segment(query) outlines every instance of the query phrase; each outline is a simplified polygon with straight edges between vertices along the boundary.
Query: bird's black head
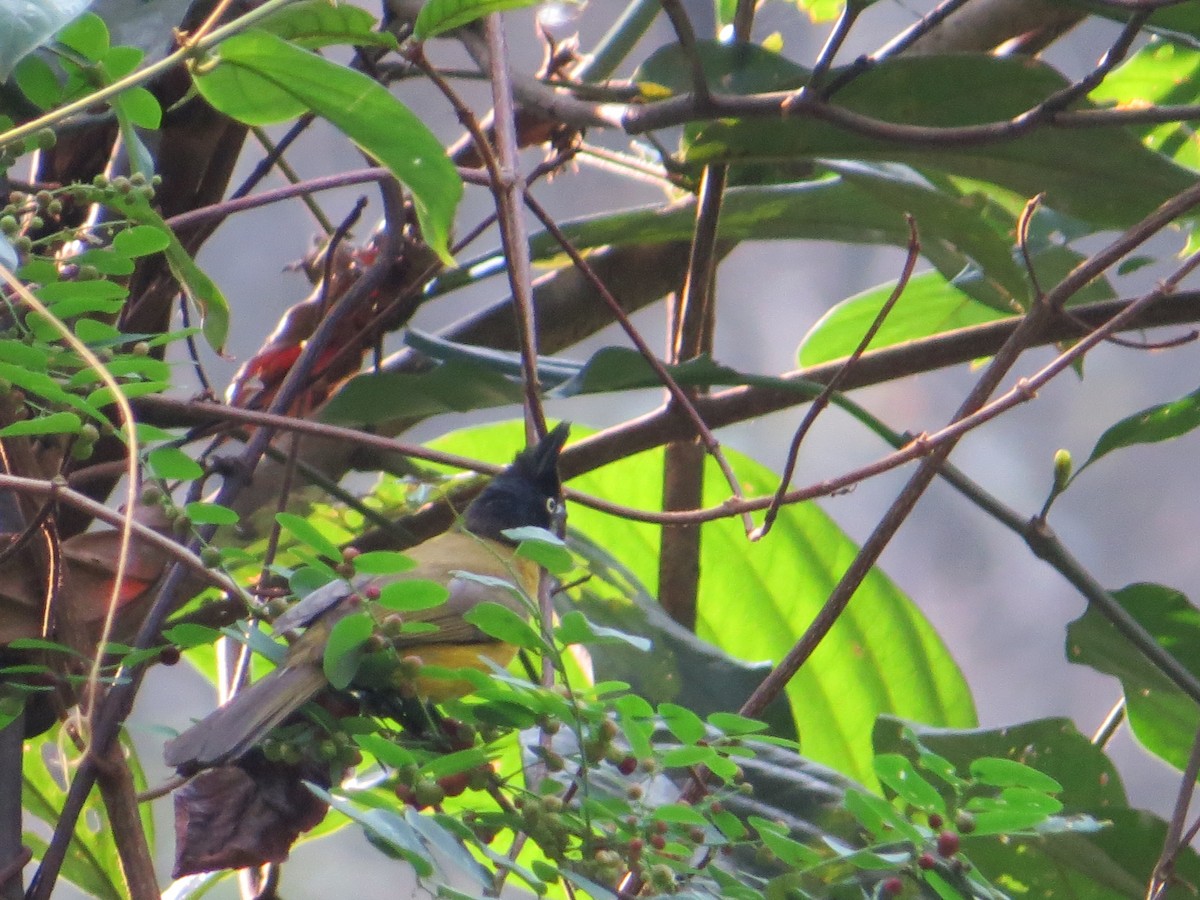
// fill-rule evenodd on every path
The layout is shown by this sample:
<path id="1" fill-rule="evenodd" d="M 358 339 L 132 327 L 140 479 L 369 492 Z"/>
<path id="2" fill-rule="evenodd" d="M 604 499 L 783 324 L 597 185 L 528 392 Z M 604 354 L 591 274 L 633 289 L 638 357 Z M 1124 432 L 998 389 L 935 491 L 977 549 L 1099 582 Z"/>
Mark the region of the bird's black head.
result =
<path id="1" fill-rule="evenodd" d="M 559 454 L 568 436 L 570 425 L 564 421 L 545 435 L 538 444 L 519 453 L 511 465 L 489 483 L 465 511 L 464 524 L 467 530 L 482 537 L 508 542 L 502 533 L 506 529 L 534 526 L 551 529 L 563 514 L 562 489 L 557 467 Z"/>

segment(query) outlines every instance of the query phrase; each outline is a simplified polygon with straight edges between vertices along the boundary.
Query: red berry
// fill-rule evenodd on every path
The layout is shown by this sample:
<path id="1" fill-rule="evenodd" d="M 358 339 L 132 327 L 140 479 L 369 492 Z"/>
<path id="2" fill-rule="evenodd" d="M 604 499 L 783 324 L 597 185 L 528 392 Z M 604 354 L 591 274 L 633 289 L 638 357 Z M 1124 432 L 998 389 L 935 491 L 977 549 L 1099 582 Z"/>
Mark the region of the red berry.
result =
<path id="1" fill-rule="evenodd" d="M 448 797 L 456 797 L 462 794 L 468 787 L 470 776 L 469 772 L 460 772 L 444 776 L 438 779 L 438 783 Z"/>
<path id="2" fill-rule="evenodd" d="M 636 771 L 638 763 L 635 757 L 628 755 L 621 759 L 617 765 L 618 771 L 623 775 L 630 776 Z"/>
<path id="3" fill-rule="evenodd" d="M 943 817 L 935 812 L 928 815 L 928 823 L 931 828 L 936 830 L 941 829 L 944 823 Z"/>
<path id="4" fill-rule="evenodd" d="M 940 856 L 948 858 L 953 856 L 959 851 L 960 841 L 958 834 L 952 831 L 944 830 L 938 835 L 937 842 L 937 849 Z"/>
<path id="5" fill-rule="evenodd" d="M 666 841 L 665 837 L 661 834 L 654 833 L 649 837 L 649 842 L 654 849 L 659 850 L 665 849 Z"/>
<path id="6" fill-rule="evenodd" d="M 904 883 L 902 879 L 896 875 L 885 880 L 882 884 L 882 892 L 888 896 L 897 896 L 903 892 L 904 888 Z"/>
<path id="7" fill-rule="evenodd" d="M 924 852 L 917 859 L 917 864 L 919 868 L 926 870 L 933 869 L 936 865 L 936 861 L 932 853 Z"/>

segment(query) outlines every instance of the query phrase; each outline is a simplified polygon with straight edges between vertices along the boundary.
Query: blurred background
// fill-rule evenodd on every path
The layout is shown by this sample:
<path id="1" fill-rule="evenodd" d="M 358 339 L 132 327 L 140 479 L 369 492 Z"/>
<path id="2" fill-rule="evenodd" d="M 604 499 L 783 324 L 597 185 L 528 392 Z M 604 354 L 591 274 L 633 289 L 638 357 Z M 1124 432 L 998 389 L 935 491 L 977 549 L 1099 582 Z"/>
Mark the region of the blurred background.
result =
<path id="1" fill-rule="evenodd" d="M 1050 716 L 1070 716 L 1085 735 L 1094 732 L 1121 694 L 1116 681 L 1064 660 L 1065 625 L 1084 611 L 1084 601 L 1054 571 L 1034 557 L 1021 541 L 941 484 L 934 484 L 887 550 L 881 565 L 932 621 L 967 675 L 985 728 Z M 1035 399 L 965 438 L 951 460 L 982 486 L 1025 515 L 1036 514 L 1050 489 L 1053 453 L 1064 446 L 1081 462 L 1104 429 L 1126 415 L 1196 390 L 1200 347 L 1192 345 L 1158 353 L 1104 345 L 1087 357 L 1084 378 L 1063 374 Z M 1200 573 L 1193 546 L 1200 524 L 1194 479 L 1195 438 L 1115 453 L 1092 468 L 1055 504 L 1050 523 L 1073 554 L 1108 588 L 1152 580 L 1200 597 Z M 773 375 L 796 368 L 796 348 L 809 328 L 836 302 L 898 276 L 902 251 L 809 241 L 743 243 L 720 265 L 716 360 L 743 371 Z M 205 358 L 210 375 L 222 386 L 287 309 L 310 290 L 301 273 L 284 271 L 310 249 L 317 228 L 298 201 L 236 215 L 206 244 L 198 260 L 225 292 L 235 313 L 227 359 Z M 396 864 L 367 847 L 355 828 L 303 847 L 284 873 L 283 893 L 297 898 L 346 892 L 344 853 L 354 853 L 355 897 L 405 896 L 396 883 Z M 855 398 L 897 429 L 918 432 L 944 426 L 975 380 L 973 367 L 962 366 L 857 392 Z M 157 722 L 180 728 L 210 705 L 192 673 L 160 668 L 143 691 L 130 727 L 138 740 L 152 785 L 166 777 Z M 536 186 L 537 196 L 561 222 L 587 213 L 661 201 L 659 190 L 583 166 L 577 176 Z M 887 449 L 840 412 L 825 412 L 804 445 L 795 482 L 804 485 L 877 458 Z M 1133 804 L 1168 815 L 1179 776 L 1139 749 L 1123 729 L 1110 747 Z M 903 468 L 820 503 L 856 541 L 866 537 L 912 470 Z M 722 442 L 778 471 L 803 409 L 798 408 L 719 432 Z M 766 3 L 756 19 L 755 39 L 780 31 L 786 56 L 810 65 L 830 26 L 813 24 L 790 3 Z M 876 49 L 919 18 L 931 3 L 874 4 L 861 16 L 839 61 Z M 289 160 L 303 178 L 342 171 L 354 150 L 319 121 L 289 151 Z M 1116 26 L 1088 21 L 1045 55 L 1070 78 L 1089 71 L 1117 33 Z M 509 292 L 502 276 L 422 308 L 413 325 L 430 332 Z M 646 391 L 644 409 L 616 408 L 602 398 L 576 398 L 551 405 L 548 412 L 598 429 L 659 405 L 659 394 Z M 399 84 L 395 93 L 448 142 L 461 130 L 444 100 L 425 84 L 413 81 Z M 542 61 L 531 9 L 506 16 L 515 68 L 531 73 Z M 606 0 L 565 10 L 586 51 L 623 5 Z M 381 207 L 368 187 L 323 193 L 319 201 L 336 222 L 364 195 L 371 201 L 356 237 L 363 238 Z M 458 427 L 520 414 L 516 409 L 425 422 L 410 438 L 423 439 Z M 491 195 L 482 188 L 469 188 L 458 219 L 463 232 L 491 209 Z M 94 7 L 105 18 L 117 6 L 133 11 L 142 29 L 166 3 L 124 0 Z M 1164 269 L 1152 265 L 1116 282 L 1121 297 L 1141 293 Z M 664 345 L 661 306 L 634 316 L 652 346 Z M 612 328 L 564 355 L 582 360 L 600 346 L 626 344 Z M 630 58 L 637 61 L 674 37 L 661 20 Z M 435 61 L 466 66 L 470 62 L 452 41 L 438 41 L 429 50 Z M 711 1 L 686 3 L 700 36 L 712 34 Z M 1034 350 L 1021 359 L 1012 376 L 1029 375 L 1052 358 L 1052 350 Z M 486 82 L 457 84 L 481 114 L 490 106 Z M 171 850 L 169 812 L 162 803 L 159 846 L 166 871 Z M 1157 239 L 1149 253 L 1171 260 L 1183 237 Z M 620 135 L 589 134 L 589 140 L 618 149 L 630 146 Z M 471 247 L 464 259 L 499 244 L 494 231 Z M 249 152 L 233 182 L 247 175 L 258 157 Z M 527 169 L 541 157 L 529 151 Z M 676 135 L 660 134 L 670 148 Z"/>

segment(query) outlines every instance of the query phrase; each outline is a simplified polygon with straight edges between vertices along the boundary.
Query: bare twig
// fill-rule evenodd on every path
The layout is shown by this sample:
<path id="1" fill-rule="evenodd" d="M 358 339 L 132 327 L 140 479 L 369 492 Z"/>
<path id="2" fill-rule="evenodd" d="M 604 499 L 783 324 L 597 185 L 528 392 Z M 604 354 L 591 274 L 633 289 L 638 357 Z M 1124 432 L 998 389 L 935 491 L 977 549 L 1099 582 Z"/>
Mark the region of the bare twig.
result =
<path id="1" fill-rule="evenodd" d="M 895 287 L 860 340 L 857 347 L 810 405 L 792 439 L 778 488 L 766 510 L 762 525 L 751 533 L 751 540 L 760 540 L 768 533 L 781 507 L 797 463 L 799 450 L 802 442 L 818 416 L 828 404 L 833 394 L 866 350 L 907 286 L 920 255 L 920 242 L 915 220 L 910 216 L 906 216 L 910 230 L 910 240 L 905 264 Z"/>
<path id="2" fill-rule="evenodd" d="M 500 229 L 519 328 L 527 425 L 527 438 L 531 443 L 546 431 L 537 366 L 537 334 L 532 295 L 532 271 L 528 237 L 523 216 L 522 198 L 526 192 L 526 184 L 519 167 L 517 138 L 515 128 L 515 111 L 508 52 L 502 16 L 496 12 L 485 18 L 484 25 L 488 47 L 495 119 L 496 153 L 493 190 L 496 200 Z"/>
<path id="3" fill-rule="evenodd" d="M 624 312 L 620 305 L 588 263 L 535 198 L 526 193 L 526 204 L 560 245 L 610 309 L 612 314 L 670 394 L 679 411 L 685 412 L 686 420 L 703 441 L 706 449 L 718 463 L 735 496 L 741 496 L 740 483 L 721 452 L 719 443 L 693 403 L 658 359 Z"/>
<path id="4" fill-rule="evenodd" d="M 701 102 L 710 95 L 703 63 L 697 49 L 697 38 L 689 17 L 679 0 L 661 0 L 661 5 L 675 32 L 681 49 L 689 65 L 693 93 Z"/>
<path id="5" fill-rule="evenodd" d="M 1169 823 L 1162 851 L 1153 871 L 1146 895 L 1147 900 L 1157 900 L 1164 895 L 1172 880 L 1175 859 L 1180 849 L 1184 846 L 1181 839 L 1191 801 L 1195 791 L 1197 778 L 1200 774 L 1200 728 L 1197 728 L 1184 772 L 1181 778 L 1176 801 Z"/>

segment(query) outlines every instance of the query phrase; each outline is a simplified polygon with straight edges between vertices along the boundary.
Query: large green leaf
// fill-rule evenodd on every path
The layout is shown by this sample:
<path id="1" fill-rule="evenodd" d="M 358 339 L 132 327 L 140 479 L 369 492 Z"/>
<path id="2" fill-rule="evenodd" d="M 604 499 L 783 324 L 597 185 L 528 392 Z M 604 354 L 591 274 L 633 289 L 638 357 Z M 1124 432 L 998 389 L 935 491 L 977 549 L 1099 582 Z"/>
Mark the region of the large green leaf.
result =
<path id="1" fill-rule="evenodd" d="M 989 181 L 1029 197 L 1044 192 L 1047 204 L 1103 228 L 1125 228 L 1193 183 L 1193 176 L 1164 157 L 1147 149 L 1125 130 L 1040 128 L 1021 138 L 971 145 L 960 142 L 918 147 L 860 136 L 799 114 L 785 119 L 720 120 L 688 127 L 683 149 L 684 162 L 696 166 L 712 162 L 799 161 L 822 157 L 894 162 Z M 1033 107 L 1069 83 L 1055 69 L 1027 58 L 1003 58 L 980 54 L 902 57 L 880 63 L 847 85 L 833 99 L 839 107 L 890 122 L 939 127 L 965 126 L 1007 120 Z M 686 91 L 688 69 L 678 45 L 659 50 L 643 67 L 638 76 Z M 703 59 L 719 89 L 727 90 L 728 73 L 744 65 L 734 49 L 717 43 L 702 46 Z M 804 77 L 798 73 L 791 83 L 781 78 L 776 88 L 796 86 Z"/>
<path id="2" fill-rule="evenodd" d="M 422 373 L 365 373 L 354 378 L 322 409 L 321 420 L 340 424 L 367 425 L 402 417 L 419 417 L 520 403 L 522 391 L 517 381 L 522 368 L 519 354 L 441 341 L 424 336 L 410 341 L 425 353 L 445 361 Z M 583 363 L 554 358 L 539 359 L 539 380 L 547 396 L 560 397 L 661 387 L 661 380 L 639 352 L 625 347 L 605 347 Z M 678 365 L 664 366 L 681 386 L 756 385 L 794 392 L 798 398 L 812 398 L 820 392 L 820 385 L 798 380 L 744 373 L 719 364 L 705 355 Z"/>
<path id="3" fill-rule="evenodd" d="M 837 167 L 838 176 L 789 184 L 734 187 L 726 192 L 719 224 L 719 237 L 731 240 L 823 240 L 907 246 L 910 236 L 904 213 L 914 214 L 923 239 L 923 254 L 949 279 L 973 261 L 1007 291 L 1006 299 L 1026 299 L 1027 290 L 1022 274 L 1009 256 L 1010 239 L 985 222 L 978 205 L 987 202 L 931 183 L 908 167 L 845 163 Z M 690 197 L 666 206 L 654 205 L 567 222 L 560 228 L 580 250 L 609 245 L 689 240 L 695 223 L 694 198 Z M 543 231 L 530 240 L 536 259 L 551 259 L 561 252 L 558 242 Z M 485 257 L 462 267 L 469 271 L 488 261 Z"/>
<path id="4" fill-rule="evenodd" d="M 938 636 L 914 605 L 877 569 L 867 578 L 839 623 L 790 685 L 788 693 L 805 757 L 835 768 L 867 784 L 874 784 L 870 736 L 875 717 L 883 711 L 935 724 L 967 727 L 976 723 L 973 702 L 963 677 Z M 735 657 L 752 662 L 780 660 L 811 621 L 857 550 L 845 535 L 814 503 L 785 507 L 768 539 L 751 545 L 737 520 L 726 519 L 703 526 L 698 635 Z M 656 589 L 660 527 L 622 520 L 573 504 L 569 512 L 570 525 L 609 551 L 654 593 Z M 640 454 L 573 480 L 571 487 L 644 510 L 662 508 L 662 450 Z M 519 429 L 509 425 L 473 430 L 439 444 L 453 450 L 504 461 L 519 442 Z M 745 491 L 766 494 L 775 488 L 775 475 L 747 458 L 728 453 Z M 706 478 L 705 503 L 714 505 L 727 497 L 727 488 L 714 467 Z"/>
<path id="5" fill-rule="evenodd" d="M 655 705 L 668 701 L 688 708 L 700 716 L 736 709 L 769 672 L 770 664 L 739 661 L 699 638 L 671 619 L 633 574 L 606 550 L 581 534 L 573 533 L 572 547 L 583 559 L 590 578 L 573 589 L 569 598 L 557 594 L 559 614 L 580 609 L 592 623 L 651 638 L 653 647 L 648 653 L 624 643 L 590 644 L 588 651 L 597 681 L 618 680 L 629 683 L 631 691 Z M 781 697 L 757 717 L 770 725 L 773 734 L 793 740 L 798 736 L 790 708 Z"/>
<path id="6" fill-rule="evenodd" d="M 991 281 L 972 268 L 950 281 L 937 272 L 924 273 L 911 279 L 870 345 L 870 349 L 879 349 L 1006 317 L 997 304 L 1004 298 L 995 291 L 995 303 L 981 303 L 976 298 L 992 289 Z M 798 356 L 800 367 L 806 367 L 850 356 L 896 286 L 893 281 L 842 301 L 822 317 L 802 340 Z M 1053 246 L 1034 257 L 1035 269 L 1044 288 L 1051 286 L 1067 274 L 1083 257 L 1064 246 Z M 1088 284 L 1071 299 L 1071 303 L 1092 302 L 1111 298 L 1116 295 L 1107 279 L 1099 279 Z"/>
<path id="7" fill-rule="evenodd" d="M 254 125 L 276 124 L 310 111 L 325 118 L 389 170 L 410 189 L 425 240 L 446 262 L 453 262 L 447 246 L 455 212 L 462 190 L 462 182 L 439 141 L 418 117 L 374 80 L 359 72 L 337 65 L 265 31 L 247 31 L 221 43 L 216 58 L 193 67 L 193 78 L 200 93 L 217 109 L 238 120 Z"/>
<path id="8" fill-rule="evenodd" d="M 414 24 L 414 39 L 425 40 L 462 26 L 490 14 L 532 5 L 539 0 L 427 0 L 421 9 Z"/>
<path id="9" fill-rule="evenodd" d="M 1148 44 L 1111 74 L 1089 95 L 1096 104 L 1130 108 L 1139 108 L 1158 105 L 1195 103 L 1200 97 L 1200 52 L 1171 42 L 1156 40 Z M 1147 147 L 1172 157 L 1177 163 L 1200 169 L 1200 150 L 1195 139 L 1194 123 L 1189 121 L 1133 126 Z M 1196 26 L 1200 29 L 1200 16 L 1190 15 Z"/>
<path id="10" fill-rule="evenodd" d="M 99 796 L 94 792 L 77 823 L 62 869 L 63 876 L 82 890 L 87 896 L 117 900 L 125 896 L 116 842 L 117 838 L 109 823 Z M 67 793 L 58 781 L 61 775 L 51 771 L 51 761 L 59 758 L 54 748 L 55 730 L 48 736 L 28 743 L 23 758 L 23 780 L 22 803 L 26 812 L 53 828 L 58 822 Z M 46 846 L 43 836 L 27 831 L 22 840 L 33 849 L 35 858 L 40 858 Z"/>
<path id="11" fill-rule="evenodd" d="M 1137 740 L 1150 751 L 1180 769 L 1184 767 L 1200 721 L 1200 708 L 1153 665 L 1092 606 L 1068 626 L 1066 650 L 1068 661 L 1086 665 L 1121 679 L 1129 720 Z M 1178 591 L 1157 584 L 1135 584 L 1113 592 L 1114 598 L 1154 636 L 1156 640 L 1193 674 L 1200 675 L 1200 612 Z"/>
<path id="12" fill-rule="evenodd" d="M 365 9 L 347 4 L 334 5 L 325 0 L 297 0 L 259 22 L 258 26 L 300 46 L 311 49 L 344 43 L 360 46 L 377 46 L 395 50 L 397 43 L 393 34 L 376 30 L 376 17 Z"/>
<path id="13" fill-rule="evenodd" d="M 1106 823 L 1108 827 L 1035 835 L 1014 835 L 1003 838 L 964 836 L 963 847 L 972 862 L 987 877 L 1012 896 L 1045 898 L 1078 897 L 1100 900 L 1121 900 L 1142 894 L 1165 841 L 1165 822 L 1148 813 L 1129 809 L 1118 773 L 1106 755 L 1066 719 L 1047 719 L 989 730 L 954 731 L 911 725 L 884 716 L 875 729 L 876 752 L 905 753 L 916 765 L 919 751 L 902 735 L 906 729 L 914 733 L 924 751 L 937 753 L 964 774 L 972 761 L 984 757 L 998 757 L 1022 762 L 1054 778 L 1063 787 L 1058 796 L 1064 805 L 1063 814 L 1084 814 Z M 1186 848 L 1177 861 L 1176 872 L 1185 883 L 1195 883 L 1200 871 L 1200 858 Z"/>

